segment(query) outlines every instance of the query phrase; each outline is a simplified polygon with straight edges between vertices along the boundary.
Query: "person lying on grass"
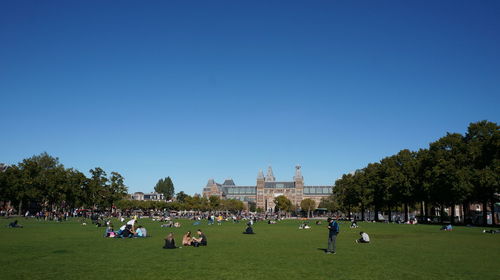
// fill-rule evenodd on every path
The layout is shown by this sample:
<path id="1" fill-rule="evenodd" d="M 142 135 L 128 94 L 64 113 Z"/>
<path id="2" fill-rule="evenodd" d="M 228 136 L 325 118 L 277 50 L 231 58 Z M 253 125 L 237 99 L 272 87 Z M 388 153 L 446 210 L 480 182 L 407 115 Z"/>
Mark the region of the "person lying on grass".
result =
<path id="1" fill-rule="evenodd" d="M 173 233 L 169 233 L 165 239 L 165 245 L 162 247 L 165 249 L 176 249 L 174 237 Z"/>
<path id="2" fill-rule="evenodd" d="M 14 220 L 16 221 L 9 223 L 8 227 L 11 228 L 23 228 L 23 226 L 19 224 L 18 225 L 18 220 Z"/>
<path id="3" fill-rule="evenodd" d="M 191 237 L 191 233 L 189 230 L 183 237 L 182 241 L 182 245 L 185 246 L 191 246 L 193 241 L 193 238 Z"/>
<path id="4" fill-rule="evenodd" d="M 452 231 L 453 229 L 451 224 L 447 224 L 449 225 L 444 225 L 439 229 L 441 230 L 448 231 Z"/>
<path id="5" fill-rule="evenodd" d="M 299 229 L 310 229 L 310 226 L 305 222 L 299 226 Z"/>
<path id="6" fill-rule="evenodd" d="M 368 234 L 364 232 L 360 232 L 359 235 L 360 233 L 361 238 L 356 240 L 355 242 L 358 243 L 368 243 L 370 242 L 370 238 Z"/>
<path id="7" fill-rule="evenodd" d="M 207 238 L 205 234 L 200 230 L 202 229 L 198 229 L 197 234 L 198 234 L 198 238 L 193 238 L 193 243 L 192 243 L 194 247 L 205 246 L 207 246 Z"/>

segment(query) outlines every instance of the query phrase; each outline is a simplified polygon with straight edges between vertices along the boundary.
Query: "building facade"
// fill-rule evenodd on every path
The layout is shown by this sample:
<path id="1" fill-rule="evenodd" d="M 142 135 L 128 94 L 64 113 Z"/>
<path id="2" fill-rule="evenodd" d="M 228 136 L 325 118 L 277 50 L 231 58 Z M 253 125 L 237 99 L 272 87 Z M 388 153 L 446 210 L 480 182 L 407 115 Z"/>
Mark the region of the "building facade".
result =
<path id="1" fill-rule="evenodd" d="M 293 181 L 276 181 L 271 167 L 268 168 L 266 176 L 264 176 L 263 172 L 259 170 L 255 186 L 237 186 L 232 179 L 226 179 L 223 184 L 216 183 L 214 179 L 209 179 L 207 184 L 203 191 L 203 197 L 217 196 L 223 199 L 237 199 L 249 203 L 255 203 L 257 207 L 269 211 L 273 211 L 275 207 L 274 198 L 280 195 L 287 197 L 294 205 L 299 206 L 302 200 L 308 198 L 315 200 L 317 207 L 321 199 L 327 197 L 332 194 L 333 186 L 305 186 L 300 166 L 296 166 Z"/>
<path id="2" fill-rule="evenodd" d="M 130 196 L 132 200 L 149 201 L 165 201 L 164 195 L 160 193 L 154 192 L 150 193 L 136 192 L 135 193 L 130 195 Z"/>

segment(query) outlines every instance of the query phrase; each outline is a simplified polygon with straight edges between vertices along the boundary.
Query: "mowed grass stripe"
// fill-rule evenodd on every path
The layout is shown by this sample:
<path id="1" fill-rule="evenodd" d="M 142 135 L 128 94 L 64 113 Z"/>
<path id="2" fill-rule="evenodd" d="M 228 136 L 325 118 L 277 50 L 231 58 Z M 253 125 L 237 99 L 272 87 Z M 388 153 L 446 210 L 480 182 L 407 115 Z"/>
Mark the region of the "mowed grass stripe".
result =
<path id="1" fill-rule="evenodd" d="M 500 279 L 500 235 L 482 234 L 480 228 L 457 227 L 451 232 L 439 232 L 439 226 L 360 223 L 359 229 L 349 229 L 348 223 L 341 223 L 341 232 L 337 240 L 337 255 L 325 255 L 323 251 L 327 244 L 327 225 L 315 225 L 311 221 L 311 230 L 298 230 L 299 221 L 283 221 L 273 225 L 258 221 L 254 227 L 256 235 L 243 235 L 244 223 L 234 224 L 226 221 L 222 226 L 207 226 L 205 222 L 198 226 L 193 226 L 191 221 L 181 220 L 182 229 L 160 228 L 161 223 L 142 218 L 139 223 L 145 226 L 153 237 L 142 239 L 110 239 L 102 237 L 105 228 L 97 228 L 89 223 L 83 227 L 77 219 L 62 223 L 20 219 L 25 228 L 19 229 L 0 228 L 0 262 L 3 279 L 131 279 L 305 279 Z M 174 232 L 178 246 L 183 234 L 190 229 L 193 233 L 199 228 L 203 229 L 208 237 L 209 246 L 200 248 L 185 247 L 177 250 L 162 250 L 163 239 L 168 232 Z M 372 240 L 371 244 L 354 244 L 360 230 L 368 232 Z M 10 220 L 0 219 L 1 225 L 6 225 Z M 121 224 L 114 219 L 115 229 Z"/>

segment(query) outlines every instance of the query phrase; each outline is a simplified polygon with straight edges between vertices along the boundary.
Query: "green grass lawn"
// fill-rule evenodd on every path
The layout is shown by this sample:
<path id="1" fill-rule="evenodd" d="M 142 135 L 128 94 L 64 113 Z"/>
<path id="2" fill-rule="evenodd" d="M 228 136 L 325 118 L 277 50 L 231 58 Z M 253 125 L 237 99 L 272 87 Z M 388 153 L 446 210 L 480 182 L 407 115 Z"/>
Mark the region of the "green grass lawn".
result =
<path id="1" fill-rule="evenodd" d="M 312 225 L 311 230 L 298 230 L 299 221 L 283 221 L 275 225 L 259 222 L 254 226 L 256 235 L 243 235 L 244 223 L 234 224 L 227 222 L 220 226 L 207 226 L 205 221 L 199 226 L 192 226 L 190 221 L 182 221 L 183 226 L 178 229 L 161 228 L 160 223 L 142 219 L 139 224 L 145 225 L 152 237 L 143 239 L 111 239 L 103 237 L 104 228 L 97 228 L 91 225 L 83 226 L 76 220 L 62 223 L 20 219 L 21 229 L 10 229 L 4 226 L 11 220 L 0 219 L 0 279 L 204 279 L 412 279 L 500 279 L 500 235 L 483 234 L 481 228 L 456 227 L 453 232 L 441 232 L 439 226 L 360 223 L 360 229 L 349 229 L 348 223 L 341 223 L 341 232 L 337 239 L 337 255 L 326 255 L 323 251 L 327 244 L 327 225 Z M 189 247 L 173 250 L 162 250 L 164 236 L 169 232 L 174 232 L 177 244 L 181 243 L 182 234 L 188 230 L 194 231 L 202 227 L 208 238 L 208 246 L 197 248 Z M 354 242 L 360 230 L 368 232 L 372 240 L 371 244 L 358 244 Z"/>

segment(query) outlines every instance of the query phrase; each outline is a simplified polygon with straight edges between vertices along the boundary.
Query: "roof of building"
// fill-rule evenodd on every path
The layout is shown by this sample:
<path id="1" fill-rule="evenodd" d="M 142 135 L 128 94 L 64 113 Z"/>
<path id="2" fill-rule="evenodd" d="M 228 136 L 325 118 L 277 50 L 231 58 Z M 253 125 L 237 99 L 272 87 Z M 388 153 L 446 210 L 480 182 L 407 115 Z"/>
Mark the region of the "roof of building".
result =
<path id="1" fill-rule="evenodd" d="M 265 182 L 265 188 L 295 188 L 295 182 Z"/>
<path id="2" fill-rule="evenodd" d="M 233 180 L 231 179 L 226 179 L 222 185 L 227 186 L 235 186 L 235 184 Z"/>

